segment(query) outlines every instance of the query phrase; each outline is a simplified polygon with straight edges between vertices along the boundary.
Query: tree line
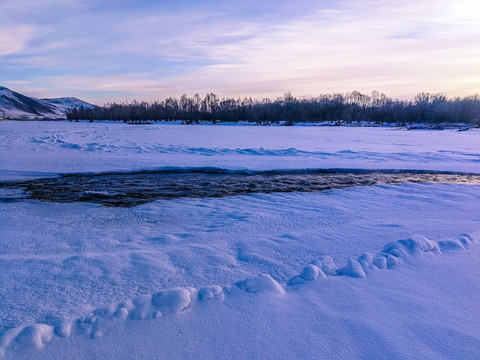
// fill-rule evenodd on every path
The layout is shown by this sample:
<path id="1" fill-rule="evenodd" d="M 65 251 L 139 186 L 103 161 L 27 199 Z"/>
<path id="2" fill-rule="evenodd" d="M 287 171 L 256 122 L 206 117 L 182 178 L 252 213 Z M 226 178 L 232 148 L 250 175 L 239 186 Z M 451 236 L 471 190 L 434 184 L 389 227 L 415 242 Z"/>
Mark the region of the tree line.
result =
<path id="1" fill-rule="evenodd" d="M 72 108 L 66 114 L 68 120 L 102 120 L 134 122 L 169 120 L 180 120 L 190 124 L 205 121 L 216 122 L 238 122 L 243 121 L 264 124 L 278 123 L 289 125 L 305 122 L 311 123 L 334 122 L 350 123 L 363 122 L 406 124 L 413 123 L 460 123 L 480 125 L 480 97 L 476 95 L 449 99 L 443 94 L 420 93 L 412 100 L 403 100 L 393 99 L 375 90 L 369 95 L 354 91 L 344 94 L 337 93 L 299 99 L 287 93 L 273 101 L 267 98 L 260 100 L 233 98 L 221 98 L 213 93 L 208 93 L 202 98 L 198 93 L 191 97 L 184 94 L 178 99 L 170 97 L 160 101 L 148 102 L 140 102 L 108 103 L 103 106 Z"/>

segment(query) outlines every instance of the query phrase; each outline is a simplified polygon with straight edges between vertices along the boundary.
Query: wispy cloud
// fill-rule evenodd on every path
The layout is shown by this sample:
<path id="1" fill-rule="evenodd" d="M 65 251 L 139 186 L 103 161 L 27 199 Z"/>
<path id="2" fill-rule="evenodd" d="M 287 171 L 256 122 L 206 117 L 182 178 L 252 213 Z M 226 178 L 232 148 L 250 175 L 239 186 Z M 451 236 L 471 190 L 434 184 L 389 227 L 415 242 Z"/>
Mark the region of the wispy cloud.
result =
<path id="1" fill-rule="evenodd" d="M 439 91 L 461 96 L 479 91 L 480 57 L 480 24 L 476 18 L 480 8 L 474 0 L 459 0 L 453 3 L 442 0 L 437 2 L 408 0 L 392 3 L 376 0 L 330 2 L 324 4 L 320 2 L 300 1 L 294 6 L 288 1 L 266 2 L 259 5 L 249 1 L 203 2 L 178 1 L 173 5 L 160 2 L 123 2 L 117 6 L 112 2 L 46 1 L 44 7 L 25 7 L 22 0 L 5 0 L 18 24 L 35 30 L 25 31 L 25 35 L 11 38 L 8 53 L 0 53 L 0 63 L 5 70 L 0 76 L 0 82 L 27 81 L 33 89 L 44 87 L 45 96 L 72 95 L 97 99 L 97 102 L 133 98 L 150 100 L 172 95 L 212 92 L 230 96 L 274 97 L 290 90 L 297 95 L 314 95 L 325 92 L 358 90 L 366 92 L 377 89 L 393 96 L 408 97 L 420 91 Z"/>
<path id="2" fill-rule="evenodd" d="M 25 50 L 27 47 L 28 42 L 32 39 L 34 31 L 33 26 L 27 25 L 16 25 L 18 26 L 2 24 L 4 25 L 0 25 L 0 56 L 2 56 L 19 53 Z"/>

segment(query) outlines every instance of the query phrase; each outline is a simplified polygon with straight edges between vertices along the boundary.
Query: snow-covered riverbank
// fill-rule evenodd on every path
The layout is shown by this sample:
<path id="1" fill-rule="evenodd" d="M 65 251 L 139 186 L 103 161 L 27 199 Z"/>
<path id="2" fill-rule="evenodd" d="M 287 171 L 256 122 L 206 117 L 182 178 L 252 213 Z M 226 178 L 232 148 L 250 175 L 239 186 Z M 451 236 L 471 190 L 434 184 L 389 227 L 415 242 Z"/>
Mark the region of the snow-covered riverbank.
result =
<path id="1" fill-rule="evenodd" d="M 322 168 L 414 169 L 471 172 L 480 173 L 480 128 L 462 132 L 448 130 L 440 131 L 409 131 L 386 128 L 340 127 L 262 127 L 181 125 L 129 125 L 121 123 L 15 122 L 0 122 L 0 180 L 23 178 L 27 176 L 41 177 L 57 173 L 121 171 L 186 167 L 216 167 L 224 169 L 248 169 L 253 170 Z"/>

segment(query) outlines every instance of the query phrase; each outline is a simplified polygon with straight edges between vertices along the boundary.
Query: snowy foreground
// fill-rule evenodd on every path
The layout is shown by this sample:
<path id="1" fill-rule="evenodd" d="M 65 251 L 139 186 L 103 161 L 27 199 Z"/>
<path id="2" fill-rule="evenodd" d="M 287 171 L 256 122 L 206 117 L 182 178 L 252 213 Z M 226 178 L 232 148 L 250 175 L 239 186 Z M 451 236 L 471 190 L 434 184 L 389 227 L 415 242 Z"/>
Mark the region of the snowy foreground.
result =
<path id="1" fill-rule="evenodd" d="M 156 359 L 160 358 L 309 359 L 478 359 L 480 355 L 480 282 L 480 186 L 441 184 L 403 184 L 352 188 L 315 193 L 265 194 L 218 198 L 159 201 L 131 208 L 106 208 L 91 204 L 53 204 L 30 201 L 0 203 L 0 359 Z M 227 169 L 371 168 L 441 170 L 480 173 L 480 131 L 411 132 L 377 128 L 340 128 L 207 126 L 96 124 L 57 122 L 0 122 L 0 180 L 53 176 L 58 173 L 120 171 L 177 167 L 215 167 Z"/>

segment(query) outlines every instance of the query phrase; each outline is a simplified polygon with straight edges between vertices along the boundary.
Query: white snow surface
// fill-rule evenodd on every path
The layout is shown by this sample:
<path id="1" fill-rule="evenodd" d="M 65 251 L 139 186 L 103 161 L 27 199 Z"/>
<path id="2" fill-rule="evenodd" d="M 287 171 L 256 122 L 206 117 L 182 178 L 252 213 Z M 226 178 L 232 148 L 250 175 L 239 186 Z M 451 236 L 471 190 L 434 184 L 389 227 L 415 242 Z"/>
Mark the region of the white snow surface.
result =
<path id="1" fill-rule="evenodd" d="M 187 125 L 129 125 L 121 123 L 19 122 L 6 121 L 0 123 L 0 179 L 14 179 L 35 172 L 40 176 L 69 172 L 97 172 L 190 167 L 216 167 L 235 170 L 295 169 L 320 168 L 411 169 L 471 172 L 480 173 L 480 129 L 465 131 L 408 131 L 389 128 L 335 127 L 279 127 Z"/>
<path id="2" fill-rule="evenodd" d="M 257 359 L 478 359 L 480 352 L 480 287 L 478 276 L 480 257 L 480 186 L 451 184 L 403 184 L 352 188 L 314 193 L 262 194 L 217 198 L 158 201 L 131 208 L 107 208 L 91 204 L 57 204 L 29 201 L 0 203 L 0 359 L 155 359 L 162 358 L 211 359 L 216 358 Z M 339 128 L 146 125 L 21 122 L 0 122 L 0 173 L 3 180 L 50 176 L 58 173 L 120 171 L 174 167 L 214 167 L 230 169 L 367 168 L 448 170 L 479 173 L 480 146 L 479 131 L 398 131 L 380 128 Z"/>

